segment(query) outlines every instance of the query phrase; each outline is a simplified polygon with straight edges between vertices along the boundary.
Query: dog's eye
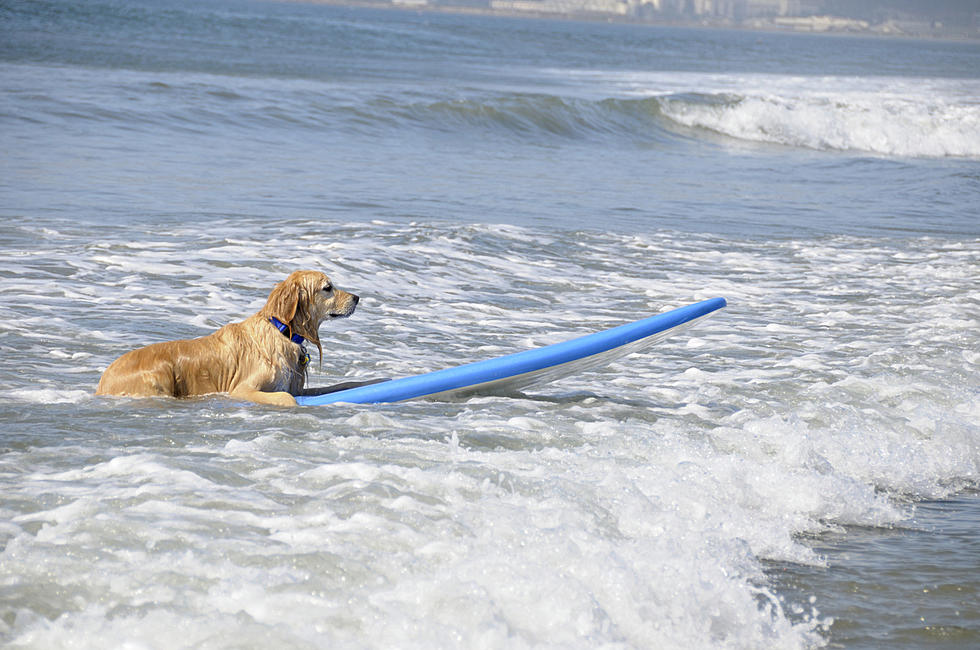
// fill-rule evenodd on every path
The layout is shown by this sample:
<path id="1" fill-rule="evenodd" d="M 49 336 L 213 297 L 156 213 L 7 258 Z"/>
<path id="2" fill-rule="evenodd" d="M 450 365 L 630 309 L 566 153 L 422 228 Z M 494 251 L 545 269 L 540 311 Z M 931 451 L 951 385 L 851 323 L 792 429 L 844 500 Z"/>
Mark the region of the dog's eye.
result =
<path id="1" fill-rule="evenodd" d="M 329 292 L 333 290 L 333 288 L 331 284 L 327 284 L 327 285 L 323 287 L 322 291 L 326 292 L 330 293 Z"/>

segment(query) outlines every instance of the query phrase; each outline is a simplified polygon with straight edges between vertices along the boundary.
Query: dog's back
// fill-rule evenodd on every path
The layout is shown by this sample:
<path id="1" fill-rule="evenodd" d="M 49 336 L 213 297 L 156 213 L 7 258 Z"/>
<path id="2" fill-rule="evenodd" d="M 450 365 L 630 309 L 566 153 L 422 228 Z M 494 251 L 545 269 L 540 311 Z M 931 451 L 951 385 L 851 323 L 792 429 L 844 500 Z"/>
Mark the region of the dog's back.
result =
<path id="1" fill-rule="evenodd" d="M 130 396 L 134 397 L 163 396 L 178 397 L 228 391 L 228 378 L 227 365 L 235 357 L 219 356 L 215 351 L 217 333 L 201 338 L 157 343 L 125 353 L 111 364 L 103 374 L 96 390 L 96 394 Z"/>

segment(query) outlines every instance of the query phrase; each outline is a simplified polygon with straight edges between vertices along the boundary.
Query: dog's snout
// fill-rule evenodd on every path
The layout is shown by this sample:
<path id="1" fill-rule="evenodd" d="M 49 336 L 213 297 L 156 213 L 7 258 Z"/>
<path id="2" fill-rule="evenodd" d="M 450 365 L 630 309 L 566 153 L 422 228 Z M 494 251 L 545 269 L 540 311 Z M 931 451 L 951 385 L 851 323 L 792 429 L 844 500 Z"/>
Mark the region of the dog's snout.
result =
<path id="1" fill-rule="evenodd" d="M 346 317 L 352 315 L 355 310 L 360 299 L 358 295 L 343 291 L 340 291 L 337 296 L 338 302 L 335 304 L 338 311 L 330 314 L 331 318 Z"/>

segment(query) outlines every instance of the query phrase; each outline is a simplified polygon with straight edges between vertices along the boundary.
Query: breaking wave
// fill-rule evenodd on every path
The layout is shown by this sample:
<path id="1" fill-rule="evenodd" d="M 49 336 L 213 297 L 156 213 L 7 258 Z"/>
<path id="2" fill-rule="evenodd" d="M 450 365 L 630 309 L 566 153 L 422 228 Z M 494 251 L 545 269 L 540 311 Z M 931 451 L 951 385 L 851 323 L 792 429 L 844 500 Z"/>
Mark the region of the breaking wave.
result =
<path id="1" fill-rule="evenodd" d="M 670 83 L 624 84 L 608 78 L 585 79 L 567 94 L 544 82 L 546 92 L 440 88 L 416 89 L 369 89 L 350 84 L 297 79 L 252 78 L 221 75 L 114 70 L 107 85 L 104 71 L 44 66 L 44 74 L 63 77 L 55 86 L 76 85 L 80 91 L 52 96 L 33 88 L 38 66 L 4 65 L 9 102 L 0 112 L 0 120 L 27 120 L 58 126 L 95 122 L 123 130 L 167 130 L 207 133 L 217 127 L 249 131 L 286 130 L 359 133 L 383 137 L 416 133 L 465 138 L 501 138 L 543 145 L 565 140 L 613 139 L 642 145 L 671 143 L 680 139 L 756 143 L 825 151 L 847 151 L 899 157 L 980 157 L 980 89 L 974 80 L 931 81 L 910 79 L 886 81 L 867 78 L 713 78 L 677 73 Z"/>
<path id="2" fill-rule="evenodd" d="M 682 126 L 713 131 L 736 139 L 820 150 L 858 151 L 898 157 L 980 157 L 980 105 L 950 104 L 940 100 L 927 102 L 899 98 L 863 97 L 788 97 L 772 95 L 752 96 L 711 96 L 708 101 L 692 101 L 686 98 L 669 97 L 659 100 L 663 115 Z"/>

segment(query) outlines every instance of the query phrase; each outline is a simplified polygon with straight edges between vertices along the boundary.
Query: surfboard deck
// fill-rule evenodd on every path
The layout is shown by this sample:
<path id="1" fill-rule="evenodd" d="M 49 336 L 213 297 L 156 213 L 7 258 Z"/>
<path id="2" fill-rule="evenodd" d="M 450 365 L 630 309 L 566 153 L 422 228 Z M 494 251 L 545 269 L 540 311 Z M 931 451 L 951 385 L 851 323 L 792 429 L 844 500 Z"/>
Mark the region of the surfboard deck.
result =
<path id="1" fill-rule="evenodd" d="M 712 298 L 609 329 L 551 345 L 422 374 L 368 384 L 318 395 L 296 396 L 297 404 L 311 406 L 335 403 L 376 403 L 397 402 L 415 399 L 455 399 L 478 395 L 508 394 L 526 388 L 551 382 L 569 375 L 601 367 L 617 359 L 644 350 L 667 337 L 687 329 L 726 306 L 725 298 Z"/>

